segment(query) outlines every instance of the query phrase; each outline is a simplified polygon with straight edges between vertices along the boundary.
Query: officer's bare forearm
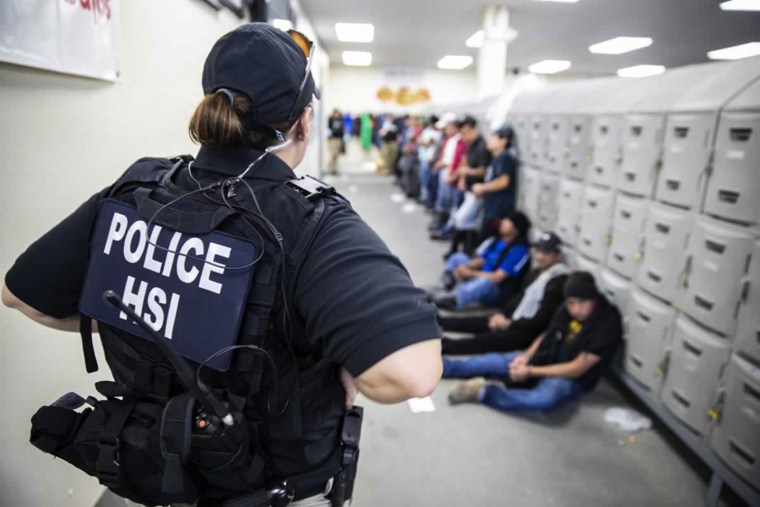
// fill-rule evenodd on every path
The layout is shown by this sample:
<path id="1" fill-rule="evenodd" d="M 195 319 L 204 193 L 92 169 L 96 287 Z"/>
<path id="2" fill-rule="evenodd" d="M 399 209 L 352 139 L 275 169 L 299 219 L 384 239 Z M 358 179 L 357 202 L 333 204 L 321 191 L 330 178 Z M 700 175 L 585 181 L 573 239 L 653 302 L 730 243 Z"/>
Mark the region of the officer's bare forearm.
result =
<path id="1" fill-rule="evenodd" d="M 50 328 L 62 331 L 73 332 L 79 332 L 80 318 L 78 314 L 63 318 L 55 318 L 45 314 L 37 310 L 25 303 L 14 295 L 4 284 L 2 290 L 2 300 L 4 305 L 10 308 L 17 310 L 35 322 Z M 93 322 L 93 332 L 97 332 L 97 327 L 95 322 Z"/>
<path id="2" fill-rule="evenodd" d="M 357 385 L 361 393 L 376 402 L 388 404 L 397 403 L 415 397 L 425 397 L 432 393 L 440 379 L 442 372 L 441 347 L 439 339 L 433 339 L 408 346 L 388 356 L 357 377 Z"/>

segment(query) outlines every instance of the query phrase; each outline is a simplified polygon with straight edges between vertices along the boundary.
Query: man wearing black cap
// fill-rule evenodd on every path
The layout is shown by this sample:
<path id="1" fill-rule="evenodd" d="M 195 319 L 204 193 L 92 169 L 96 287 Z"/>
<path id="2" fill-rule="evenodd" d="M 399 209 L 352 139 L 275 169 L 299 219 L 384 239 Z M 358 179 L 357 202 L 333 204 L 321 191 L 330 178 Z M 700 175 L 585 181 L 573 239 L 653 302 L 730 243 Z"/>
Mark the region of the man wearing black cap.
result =
<path id="1" fill-rule="evenodd" d="M 447 259 L 443 277 L 448 291 L 458 283 L 455 292 L 442 294 L 437 297 L 436 302 L 440 307 L 463 309 L 472 304 L 480 304 L 494 306 L 499 304 L 511 297 L 524 276 L 530 268 L 530 254 L 527 240 L 532 222 L 519 210 L 500 221 L 499 229 L 500 237 L 491 239 L 481 245 L 475 258 L 471 258 L 462 252 L 454 253 Z"/>
<path id="2" fill-rule="evenodd" d="M 554 232 L 543 234 L 533 246 L 533 258 L 536 268 L 527 275 L 520 291 L 508 301 L 501 311 L 490 316 L 478 316 L 470 317 L 453 315 L 443 316 L 439 311 L 439 323 L 444 330 L 442 349 L 443 355 L 468 354 L 482 354 L 490 352 L 506 352 L 525 349 L 530 346 L 536 336 L 546 329 L 557 309 L 564 302 L 563 289 L 569 269 L 562 262 L 561 240 Z M 474 337 L 466 338 L 453 338 L 444 331 L 476 333 Z"/>
<path id="3" fill-rule="evenodd" d="M 594 388 L 607 365 L 612 359 L 622 339 L 622 326 L 620 312 L 599 293 L 591 273 L 575 272 L 570 275 L 565 284 L 565 305 L 556 313 L 549 327 L 525 352 L 493 353 L 462 360 L 444 359 L 444 378 L 472 378 L 457 386 L 449 395 L 450 403 L 480 402 L 498 410 L 509 412 L 534 410 L 548 411 L 573 400 Z M 508 388 L 501 384 L 487 382 L 484 377 L 502 377 L 508 384 Z"/>
<path id="4" fill-rule="evenodd" d="M 204 95 L 189 124 L 190 137 L 201 145 L 197 157 L 140 158 L 112 185 L 99 192 L 22 253 L 5 278 L 1 301 L 38 323 L 62 331 L 81 332 L 87 371 L 97 371 L 91 332 L 98 331 L 114 381 L 96 385 L 108 402 L 88 398 L 98 417 L 74 411 L 76 399 L 42 408 L 33 421 L 36 446 L 86 471 L 121 496 L 148 504 L 188 503 L 260 506 L 278 505 L 341 506 L 351 496 L 362 410 L 352 405 L 357 392 L 383 404 L 430 395 L 441 376 L 439 331 L 434 308 L 381 240 L 331 187 L 317 180 L 297 177 L 293 170 L 303 161 L 312 133 L 313 97 L 319 95 L 310 71 L 314 46 L 299 32 L 286 33 L 260 22 L 242 26 L 218 39 L 205 62 L 202 81 Z M 103 301 L 107 289 L 123 297 L 125 307 L 114 308 Z M 139 329 L 120 309 L 130 307 L 145 324 Z"/>

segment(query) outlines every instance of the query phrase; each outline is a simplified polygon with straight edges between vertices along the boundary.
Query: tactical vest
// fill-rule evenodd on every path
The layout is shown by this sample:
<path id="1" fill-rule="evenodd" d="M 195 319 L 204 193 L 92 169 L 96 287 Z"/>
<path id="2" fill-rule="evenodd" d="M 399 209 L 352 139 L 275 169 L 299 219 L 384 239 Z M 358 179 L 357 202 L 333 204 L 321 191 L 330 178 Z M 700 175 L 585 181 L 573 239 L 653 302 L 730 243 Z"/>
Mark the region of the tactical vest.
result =
<path id="1" fill-rule="evenodd" d="M 293 303 L 294 283 L 330 200 L 344 201 L 331 188 L 315 179 L 269 181 L 246 178 L 260 202 L 254 202 L 247 187 L 239 182 L 210 192 L 193 193 L 176 185 L 173 177 L 186 168 L 189 157 L 173 159 L 144 159 L 131 166 L 112 188 L 106 205 L 134 209 L 143 221 L 186 234 L 222 233 L 254 244 L 257 256 L 234 343 L 251 347 L 237 348 L 214 359 L 224 367 L 206 367 L 198 372 L 203 381 L 234 413 L 237 423 L 221 439 L 209 436 L 209 423 L 163 353 L 153 342 L 111 323 L 98 320 L 100 338 L 114 381 L 95 384 L 106 401 L 86 400 L 94 408 L 75 413 L 84 400 L 71 393 L 41 410 L 33 417 L 32 444 L 85 470 L 121 496 L 146 504 L 202 501 L 204 505 L 222 505 L 222 501 L 253 494 L 252 500 L 239 505 L 268 505 L 267 488 L 286 480 L 298 499 L 321 493 L 335 477 L 345 498 L 350 497 L 358 450 L 357 413 L 346 425 L 345 396 L 335 364 L 313 351 Z M 91 320 L 83 315 L 81 328 L 87 372 L 97 370 L 91 339 Z M 195 370 L 206 355 L 191 355 L 200 347 L 207 347 L 210 336 L 194 336 L 184 357 Z M 88 280 L 81 300 L 94 296 L 87 293 Z"/>

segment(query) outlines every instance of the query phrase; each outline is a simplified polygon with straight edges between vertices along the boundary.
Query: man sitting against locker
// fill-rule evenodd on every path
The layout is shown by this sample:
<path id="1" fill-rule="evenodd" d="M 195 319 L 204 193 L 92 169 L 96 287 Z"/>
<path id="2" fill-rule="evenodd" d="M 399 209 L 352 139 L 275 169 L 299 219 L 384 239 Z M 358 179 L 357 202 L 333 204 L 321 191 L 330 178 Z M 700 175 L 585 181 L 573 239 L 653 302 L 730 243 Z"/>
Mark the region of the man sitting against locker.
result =
<path id="1" fill-rule="evenodd" d="M 525 352 L 492 353 L 461 360 L 444 359 L 443 378 L 471 378 L 471 380 L 461 383 L 449 394 L 449 403 L 479 402 L 498 410 L 507 412 L 522 411 L 548 411 L 575 400 L 595 387 L 605 368 L 612 359 L 622 339 L 622 324 L 619 311 L 600 294 L 591 274 L 587 272 L 574 272 L 568 278 L 564 287 L 565 305 L 555 315 L 547 331 L 539 336 Z M 507 384 L 488 382 L 485 377 L 500 378 Z"/>
<path id="2" fill-rule="evenodd" d="M 488 316 L 444 316 L 439 312 L 438 322 L 444 330 L 442 352 L 449 355 L 462 354 L 481 354 L 489 352 L 506 352 L 525 349 L 530 346 L 536 336 L 546 329 L 557 309 L 564 300 L 563 289 L 569 270 L 562 261 L 561 240 L 555 233 L 549 232 L 542 235 L 533 245 L 533 257 L 536 267 L 524 279 L 521 290 L 507 302 L 498 313 Z M 477 333 L 472 337 L 452 338 L 446 331 Z"/>
<path id="3" fill-rule="evenodd" d="M 521 211 L 516 211 L 502 220 L 499 226 L 500 237 L 490 238 L 479 247 L 477 257 L 471 258 L 463 252 L 454 253 L 447 259 L 443 277 L 446 292 L 437 295 L 434 300 L 439 307 L 462 309 L 473 304 L 496 306 L 511 297 L 530 267 L 530 253 L 528 245 L 528 237 L 531 225 L 530 220 Z"/>

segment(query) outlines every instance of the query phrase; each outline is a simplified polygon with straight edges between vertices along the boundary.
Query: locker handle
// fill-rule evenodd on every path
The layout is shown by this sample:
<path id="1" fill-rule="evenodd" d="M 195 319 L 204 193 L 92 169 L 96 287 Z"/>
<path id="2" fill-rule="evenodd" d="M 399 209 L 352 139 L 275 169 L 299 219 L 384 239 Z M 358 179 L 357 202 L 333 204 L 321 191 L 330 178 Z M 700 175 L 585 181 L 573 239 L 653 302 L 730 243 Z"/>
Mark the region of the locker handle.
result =
<path id="1" fill-rule="evenodd" d="M 582 125 L 580 124 L 574 124 L 574 130 L 576 133 L 580 133 L 582 129 Z"/>
<path id="2" fill-rule="evenodd" d="M 751 136 L 752 130 L 751 128 L 731 128 L 729 132 L 731 140 L 737 142 L 744 142 L 748 141 Z"/>
<path id="3" fill-rule="evenodd" d="M 637 357 L 632 355 L 628 355 L 630 360 L 636 367 L 641 368 L 643 367 L 643 361 Z"/>
<path id="4" fill-rule="evenodd" d="M 669 190 L 677 191 L 679 189 L 681 182 L 676 180 L 668 179 L 667 181 L 666 179 L 666 184 Z"/>
<path id="5" fill-rule="evenodd" d="M 597 202 L 595 201 L 587 201 L 588 206 L 592 208 L 596 208 L 597 206 Z"/>
<path id="6" fill-rule="evenodd" d="M 630 219 L 631 217 L 631 212 L 625 210 L 621 210 L 620 214 L 621 214 L 622 217 L 626 219 Z"/>
<path id="7" fill-rule="evenodd" d="M 648 277 L 655 282 L 658 282 L 658 284 L 661 280 L 661 276 L 651 271 L 648 271 L 647 274 Z"/>
<path id="8" fill-rule="evenodd" d="M 756 460 L 752 453 L 747 450 L 733 439 L 730 439 L 729 444 L 730 449 L 732 453 L 733 453 L 750 466 L 754 465 Z"/>
<path id="9" fill-rule="evenodd" d="M 636 177 L 636 173 L 634 172 L 626 171 L 624 175 L 627 181 L 629 182 L 634 181 Z"/>
<path id="10" fill-rule="evenodd" d="M 686 408 L 689 408 L 691 404 L 689 400 L 679 392 L 673 388 L 672 393 L 673 397 L 682 405 Z"/>
<path id="11" fill-rule="evenodd" d="M 643 129 L 641 126 L 632 126 L 631 129 L 631 135 L 634 137 L 640 137 Z"/>
<path id="12" fill-rule="evenodd" d="M 690 129 L 687 127 L 675 127 L 674 130 L 674 136 L 677 138 L 686 138 Z"/>
<path id="13" fill-rule="evenodd" d="M 617 254 L 613 254 L 613 256 L 615 259 L 617 261 L 622 263 L 624 260 L 624 256 L 616 253 Z"/>
<path id="14" fill-rule="evenodd" d="M 559 130 L 559 124 L 555 122 L 552 126 L 553 130 Z"/>
<path id="15" fill-rule="evenodd" d="M 602 174 L 604 172 L 604 168 L 600 166 L 596 166 L 595 169 L 595 170 L 598 174 Z"/>
<path id="16" fill-rule="evenodd" d="M 683 347 L 687 352 L 688 352 L 694 355 L 694 356 L 701 357 L 703 351 L 693 345 L 685 341 L 683 343 L 682 341 Z"/>
<path id="17" fill-rule="evenodd" d="M 749 397 L 754 399 L 755 402 L 760 402 L 760 392 L 757 391 L 754 387 L 750 385 L 745 383 L 743 387 L 744 387 L 744 394 Z"/>
<path id="18" fill-rule="evenodd" d="M 645 322 L 649 322 L 651 321 L 651 317 L 647 315 L 640 311 L 637 311 L 636 314 L 639 318 L 640 319 Z"/>
<path id="19" fill-rule="evenodd" d="M 705 245 L 708 251 L 719 254 L 723 254 L 727 245 L 710 240 L 706 240 Z"/>
<path id="20" fill-rule="evenodd" d="M 606 135 L 608 132 L 608 126 L 604 125 L 601 125 L 599 129 L 599 131 L 601 134 Z"/>
<path id="21" fill-rule="evenodd" d="M 584 244 L 591 247 L 592 243 L 589 239 L 585 239 L 584 237 L 583 242 Z"/>
<path id="22" fill-rule="evenodd" d="M 750 284 L 750 280 L 747 278 L 745 278 L 741 280 L 741 290 L 740 301 L 746 303 L 749 292 Z"/>
<path id="23" fill-rule="evenodd" d="M 570 164 L 572 168 L 576 168 L 578 167 L 578 163 L 575 161 L 571 161 L 571 164 Z"/>
<path id="24" fill-rule="evenodd" d="M 655 225 L 655 229 L 659 232 L 665 234 L 669 233 L 670 231 L 670 226 L 666 225 L 667 224 L 656 223 Z"/>
<path id="25" fill-rule="evenodd" d="M 694 301 L 697 306 L 704 309 L 708 311 L 712 310 L 714 306 L 714 303 L 709 301 L 702 297 L 697 295 L 694 296 Z"/>
<path id="26" fill-rule="evenodd" d="M 734 191 L 722 190 L 718 190 L 718 197 L 721 202 L 725 202 L 731 204 L 736 204 L 739 198 L 739 193 Z"/>

